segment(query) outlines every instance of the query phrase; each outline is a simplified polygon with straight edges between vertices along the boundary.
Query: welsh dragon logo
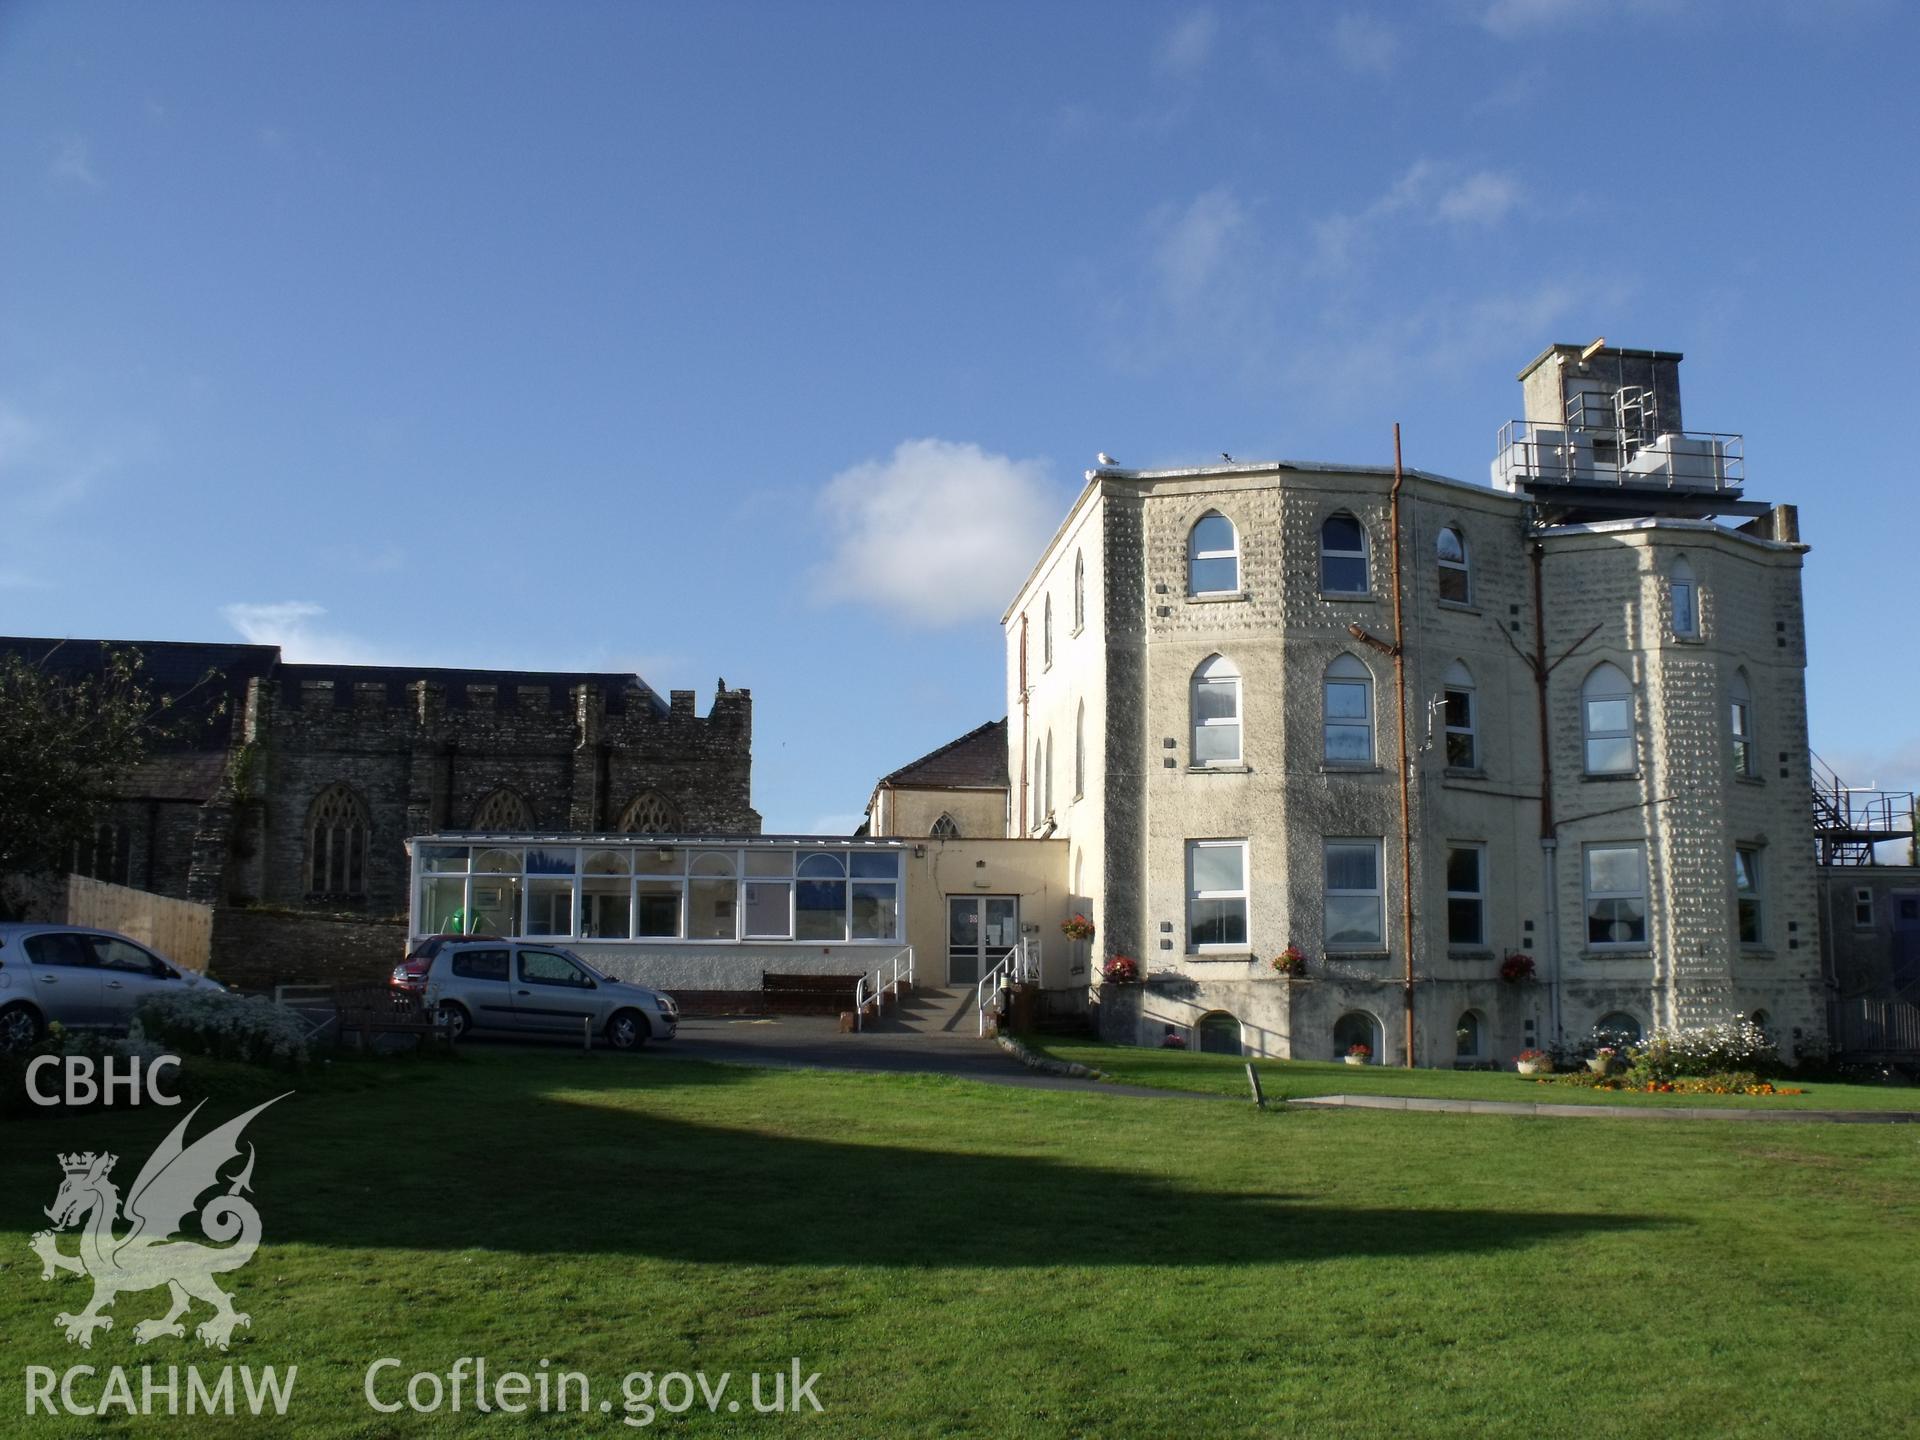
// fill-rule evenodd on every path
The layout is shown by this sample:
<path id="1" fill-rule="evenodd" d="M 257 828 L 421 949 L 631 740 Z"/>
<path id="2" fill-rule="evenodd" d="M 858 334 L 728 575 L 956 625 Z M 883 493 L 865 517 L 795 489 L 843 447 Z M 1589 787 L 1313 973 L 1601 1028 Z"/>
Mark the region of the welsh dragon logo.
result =
<path id="1" fill-rule="evenodd" d="M 167 1286 L 172 1303 L 165 1317 L 141 1321 L 134 1326 L 135 1343 L 146 1344 L 162 1336 L 185 1338 L 182 1317 L 197 1298 L 215 1310 L 194 1332 L 206 1346 L 227 1350 L 234 1327 L 251 1325 L 214 1278 L 240 1268 L 254 1256 L 262 1230 L 258 1210 L 244 1194 L 250 1187 L 255 1155 L 249 1144 L 245 1167 L 201 1207 L 200 1196 L 224 1181 L 219 1171 L 240 1154 L 239 1136 L 249 1122 L 284 1094 L 246 1112 L 188 1145 L 184 1135 L 201 1106 L 196 1105 L 146 1161 L 123 1201 L 110 1175 L 119 1157 L 90 1152 L 59 1156 L 65 1178 L 47 1214 L 57 1232 L 84 1223 L 76 1256 L 60 1252 L 54 1231 L 37 1232 L 29 1246 L 43 1261 L 43 1281 L 63 1270 L 93 1279 L 93 1299 L 80 1314 L 60 1313 L 54 1323 L 70 1341 L 90 1349 L 95 1330 L 111 1330 L 114 1318 L 101 1312 L 122 1292 Z M 213 1244 L 174 1238 L 197 1205 L 200 1228 Z M 116 1236 L 117 1223 L 129 1227 Z"/>

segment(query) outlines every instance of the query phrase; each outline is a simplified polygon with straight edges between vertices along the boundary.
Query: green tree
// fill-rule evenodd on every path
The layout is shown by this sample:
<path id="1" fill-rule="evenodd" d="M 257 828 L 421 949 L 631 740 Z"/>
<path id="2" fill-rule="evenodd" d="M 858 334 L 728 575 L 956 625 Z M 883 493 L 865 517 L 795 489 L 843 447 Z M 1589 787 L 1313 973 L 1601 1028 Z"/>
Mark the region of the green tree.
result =
<path id="1" fill-rule="evenodd" d="M 32 876 L 66 870 L 77 844 L 88 839 L 103 819 L 117 783 L 143 758 L 150 743 L 167 735 L 179 697 L 157 695 L 140 677 L 141 656 L 135 648 L 103 648 L 99 667 L 78 675 L 63 675 L 49 666 L 53 653 L 36 663 L 16 654 L 0 654 L 0 876 Z M 8 897 L 0 891 L 0 916 L 8 912 Z"/>

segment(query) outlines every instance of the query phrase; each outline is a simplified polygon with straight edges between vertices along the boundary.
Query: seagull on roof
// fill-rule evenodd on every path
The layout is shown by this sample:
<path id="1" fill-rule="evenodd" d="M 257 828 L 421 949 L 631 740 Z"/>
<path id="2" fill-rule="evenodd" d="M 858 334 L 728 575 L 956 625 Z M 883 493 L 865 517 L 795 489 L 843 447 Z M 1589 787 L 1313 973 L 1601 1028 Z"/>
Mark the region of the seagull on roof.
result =
<path id="1" fill-rule="evenodd" d="M 1103 451 L 1097 453 L 1097 463 L 1103 466 L 1114 466 L 1119 463 L 1115 458 Z"/>
<path id="2" fill-rule="evenodd" d="M 1223 461 L 1230 464 L 1235 463 L 1233 457 L 1228 452 L 1222 451 L 1220 453 Z"/>

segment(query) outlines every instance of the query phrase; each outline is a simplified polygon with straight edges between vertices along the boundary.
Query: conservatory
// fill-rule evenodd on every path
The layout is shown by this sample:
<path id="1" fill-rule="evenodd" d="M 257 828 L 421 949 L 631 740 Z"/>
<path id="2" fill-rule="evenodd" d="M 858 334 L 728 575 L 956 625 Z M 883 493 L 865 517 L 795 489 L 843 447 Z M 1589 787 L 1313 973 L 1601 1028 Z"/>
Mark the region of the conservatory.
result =
<path id="1" fill-rule="evenodd" d="M 762 835 L 742 838 L 444 833 L 410 839 L 412 934 L 483 934 L 513 937 L 561 937 L 614 945 L 902 944 L 902 841 Z"/>

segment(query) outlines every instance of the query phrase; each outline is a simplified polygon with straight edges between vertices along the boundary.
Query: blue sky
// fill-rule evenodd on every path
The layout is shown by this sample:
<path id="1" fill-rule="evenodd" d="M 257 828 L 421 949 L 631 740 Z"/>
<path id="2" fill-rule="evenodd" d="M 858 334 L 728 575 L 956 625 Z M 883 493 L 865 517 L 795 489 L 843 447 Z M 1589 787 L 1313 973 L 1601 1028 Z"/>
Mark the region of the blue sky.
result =
<path id="1" fill-rule="evenodd" d="M 1431 5 L 5 4 L 0 21 L 0 632 L 283 642 L 294 659 L 639 670 L 657 689 L 750 686 L 756 695 L 756 801 L 773 830 L 850 827 L 877 775 L 1002 711 L 1000 611 L 1099 449 L 1137 466 L 1237 457 L 1387 460 L 1397 419 L 1412 464 L 1484 483 L 1498 425 L 1519 407 L 1514 371 L 1552 340 L 1682 349 L 1688 425 L 1747 434 L 1749 494 L 1803 507 L 1814 745 L 1856 782 L 1920 784 L 1912 610 L 1916 507 L 1903 431 L 1912 405 L 1920 10 L 1900 4 L 1438 0 Z"/>

